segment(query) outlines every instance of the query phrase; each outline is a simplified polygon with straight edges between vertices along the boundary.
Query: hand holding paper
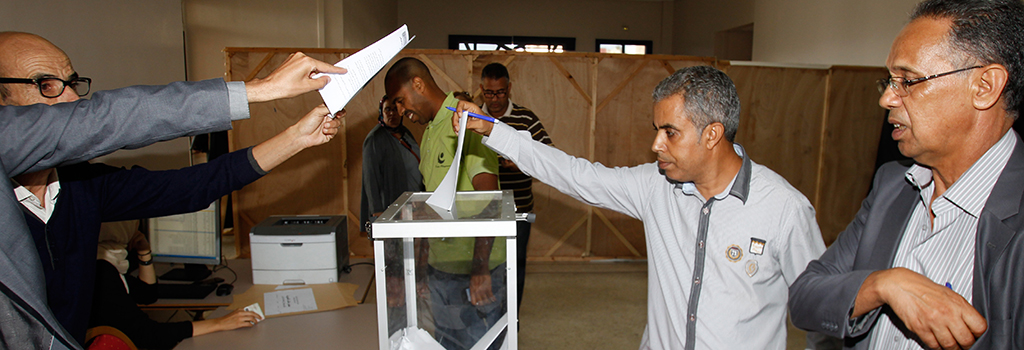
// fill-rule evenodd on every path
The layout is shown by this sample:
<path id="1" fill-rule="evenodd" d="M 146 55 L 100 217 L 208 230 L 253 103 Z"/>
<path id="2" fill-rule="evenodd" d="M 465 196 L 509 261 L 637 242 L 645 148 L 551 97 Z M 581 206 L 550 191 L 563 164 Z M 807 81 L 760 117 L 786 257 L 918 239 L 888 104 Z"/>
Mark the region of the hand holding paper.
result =
<path id="1" fill-rule="evenodd" d="M 349 72 L 343 75 L 333 74 L 323 74 L 318 76 L 327 75 L 331 77 L 330 82 L 319 91 L 332 115 L 343 109 L 352 98 L 403 48 L 415 37 L 409 38 L 407 26 L 403 25 L 395 31 L 374 43 L 338 62 L 334 66 L 347 68 Z"/>
<path id="2" fill-rule="evenodd" d="M 248 102 L 262 102 L 292 97 L 321 88 L 328 83 L 329 78 L 322 78 L 320 73 L 331 73 L 339 77 L 348 71 L 344 68 L 336 67 L 307 56 L 299 51 L 290 55 L 285 62 L 266 77 L 261 79 L 257 78 L 245 83 Z"/>
<path id="3" fill-rule="evenodd" d="M 453 117 L 452 122 L 453 129 L 461 136 L 460 124 L 459 116 L 465 111 L 475 114 L 482 114 L 484 113 L 478 106 L 473 103 L 465 101 L 459 101 L 456 108 L 456 112 Z M 466 123 L 466 129 L 473 131 L 484 136 L 488 136 L 493 128 L 493 122 L 477 118 L 469 118 Z"/>

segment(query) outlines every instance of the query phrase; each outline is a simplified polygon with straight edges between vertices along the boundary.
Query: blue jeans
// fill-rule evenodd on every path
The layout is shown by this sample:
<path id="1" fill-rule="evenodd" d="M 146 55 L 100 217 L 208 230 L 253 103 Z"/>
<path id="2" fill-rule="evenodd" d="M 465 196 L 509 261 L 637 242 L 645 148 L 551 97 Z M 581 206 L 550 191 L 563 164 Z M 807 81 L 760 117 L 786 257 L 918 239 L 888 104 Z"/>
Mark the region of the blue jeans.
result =
<path id="1" fill-rule="evenodd" d="M 479 307 L 471 304 L 467 295 L 467 291 L 470 286 L 470 275 L 452 274 L 440 271 L 428 266 L 428 285 L 430 290 L 432 303 L 431 308 L 436 326 L 435 337 L 442 346 L 449 350 L 457 350 L 470 349 L 507 311 L 506 264 L 503 263 L 491 271 L 492 289 L 496 301 Z M 504 335 L 497 338 L 488 349 L 499 349 L 504 340 Z"/>

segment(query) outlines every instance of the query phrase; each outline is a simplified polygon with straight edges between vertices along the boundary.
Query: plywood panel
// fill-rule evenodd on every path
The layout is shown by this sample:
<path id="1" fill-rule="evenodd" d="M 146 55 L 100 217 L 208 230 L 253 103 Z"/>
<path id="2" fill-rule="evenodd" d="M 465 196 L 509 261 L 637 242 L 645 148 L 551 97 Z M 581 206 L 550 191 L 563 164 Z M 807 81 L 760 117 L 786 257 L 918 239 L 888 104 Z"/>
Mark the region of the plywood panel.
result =
<path id="1" fill-rule="evenodd" d="M 822 69 L 780 68 L 772 67 L 730 66 L 727 72 L 736 84 L 742 107 L 740 126 L 735 140 L 744 146 L 753 161 L 765 165 L 784 177 L 809 199 L 813 200 L 816 190 L 820 141 L 825 104 L 825 92 L 828 70 Z"/>
<path id="2" fill-rule="evenodd" d="M 886 111 L 878 105 L 879 94 L 873 83 L 887 76 L 888 72 L 883 68 L 833 67 L 831 73 L 828 104 L 829 108 L 824 135 L 820 193 L 816 206 L 819 225 L 826 244 L 830 244 L 853 218 L 868 190 L 872 178 L 882 122 Z"/>

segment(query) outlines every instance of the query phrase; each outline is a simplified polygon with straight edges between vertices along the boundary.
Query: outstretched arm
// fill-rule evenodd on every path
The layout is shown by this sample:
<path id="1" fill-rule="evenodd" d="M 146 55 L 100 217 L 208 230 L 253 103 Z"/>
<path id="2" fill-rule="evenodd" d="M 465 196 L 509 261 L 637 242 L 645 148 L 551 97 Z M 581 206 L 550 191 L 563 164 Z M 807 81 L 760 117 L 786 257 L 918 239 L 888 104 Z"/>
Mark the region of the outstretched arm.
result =
<path id="1" fill-rule="evenodd" d="M 312 58 L 300 52 L 294 52 L 285 61 L 267 77 L 261 79 L 257 78 L 245 83 L 247 99 L 250 103 L 267 101 L 292 97 L 324 87 L 330 81 L 328 76 L 313 77 L 319 73 L 346 73 L 347 70 Z"/>
<path id="2" fill-rule="evenodd" d="M 253 148 L 253 157 L 264 171 L 269 171 L 304 149 L 329 142 L 337 134 L 340 124 L 340 118 L 331 118 L 326 106 L 320 105 L 309 112 L 295 124 L 277 135 L 261 143 Z M 337 117 L 344 117 L 346 111 L 342 110 Z"/>

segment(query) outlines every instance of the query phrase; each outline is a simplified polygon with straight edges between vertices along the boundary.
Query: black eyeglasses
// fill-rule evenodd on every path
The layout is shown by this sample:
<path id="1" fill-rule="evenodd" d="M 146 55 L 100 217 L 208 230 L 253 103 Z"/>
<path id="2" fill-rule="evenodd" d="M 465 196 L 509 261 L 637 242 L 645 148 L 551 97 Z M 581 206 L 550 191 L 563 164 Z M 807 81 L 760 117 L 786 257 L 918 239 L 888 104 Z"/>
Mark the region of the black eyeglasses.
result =
<path id="1" fill-rule="evenodd" d="M 893 77 L 891 76 L 885 79 L 878 80 L 878 89 L 881 94 L 884 94 L 886 90 L 891 87 L 896 94 L 901 97 L 905 97 L 909 95 L 909 87 L 932 79 L 957 73 L 973 69 L 982 68 L 984 66 L 972 66 L 951 71 L 908 80 L 902 77 Z"/>
<path id="2" fill-rule="evenodd" d="M 483 96 L 489 98 L 493 98 L 496 96 L 500 96 L 502 97 L 507 95 L 508 91 L 505 89 L 501 89 L 496 91 L 488 90 L 483 90 Z"/>
<path id="3" fill-rule="evenodd" d="M 71 87 L 79 97 L 83 97 L 89 93 L 92 79 L 83 77 L 72 76 L 68 81 L 53 77 L 48 77 L 32 79 L 22 78 L 0 78 L 0 84 L 33 84 L 37 86 L 42 96 L 48 98 L 55 98 L 61 95 L 66 87 Z"/>

